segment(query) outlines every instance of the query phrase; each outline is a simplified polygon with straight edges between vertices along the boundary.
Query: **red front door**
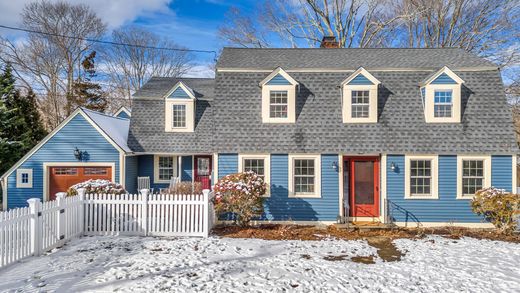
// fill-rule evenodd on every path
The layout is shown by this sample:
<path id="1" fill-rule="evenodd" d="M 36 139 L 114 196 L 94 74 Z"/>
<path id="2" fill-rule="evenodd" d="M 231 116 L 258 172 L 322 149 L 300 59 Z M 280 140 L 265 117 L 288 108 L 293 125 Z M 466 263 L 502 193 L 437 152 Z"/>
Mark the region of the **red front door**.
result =
<path id="1" fill-rule="evenodd" d="M 212 156 L 206 155 L 201 155 L 199 156 L 194 156 L 194 168 L 195 182 L 201 182 L 203 189 L 211 189 L 211 185 L 212 163 Z"/>
<path id="2" fill-rule="evenodd" d="M 350 217 L 378 217 L 380 212 L 379 197 L 379 157 L 345 157 L 344 159 L 345 163 L 343 164 L 349 168 L 343 172 L 348 172 L 348 176 L 343 176 L 348 178 L 349 184 L 347 195 L 349 199 L 350 213 Z"/>

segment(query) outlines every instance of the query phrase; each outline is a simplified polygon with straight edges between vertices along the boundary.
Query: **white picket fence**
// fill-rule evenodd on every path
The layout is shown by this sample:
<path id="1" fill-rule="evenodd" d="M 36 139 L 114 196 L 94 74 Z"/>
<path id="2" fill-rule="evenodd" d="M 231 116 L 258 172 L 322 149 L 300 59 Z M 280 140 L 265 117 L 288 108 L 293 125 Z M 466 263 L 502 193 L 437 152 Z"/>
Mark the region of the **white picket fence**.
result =
<path id="1" fill-rule="evenodd" d="M 15 209 L 5 212 L 0 212 L 0 268 L 32 255 L 37 255 L 62 245 L 72 238 L 84 235 L 121 235 L 162 236 L 197 236 L 207 237 L 214 221 L 213 208 L 211 203 L 209 190 L 205 190 L 202 195 L 177 195 L 155 194 L 149 195 L 147 190 L 143 190 L 140 194 L 135 195 L 127 194 L 120 195 L 108 194 L 85 194 L 82 189 L 76 197 L 66 197 L 62 194 L 58 194 L 56 200 L 41 203 L 39 199 L 28 199 L 29 207 Z"/>

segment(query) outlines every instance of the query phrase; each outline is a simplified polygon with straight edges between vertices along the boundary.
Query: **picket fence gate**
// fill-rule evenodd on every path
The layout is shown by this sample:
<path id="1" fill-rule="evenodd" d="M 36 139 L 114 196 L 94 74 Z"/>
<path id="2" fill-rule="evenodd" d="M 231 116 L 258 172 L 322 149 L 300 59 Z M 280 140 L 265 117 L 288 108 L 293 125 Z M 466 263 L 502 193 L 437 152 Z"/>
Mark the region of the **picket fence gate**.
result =
<path id="1" fill-rule="evenodd" d="M 0 268 L 29 256 L 40 254 L 62 245 L 70 239 L 84 235 L 129 235 L 152 236 L 192 236 L 207 237 L 214 221 L 213 207 L 211 203 L 209 190 L 204 190 L 203 194 L 191 195 L 149 194 L 148 190 L 142 190 L 140 194 L 124 194 L 120 195 L 108 194 L 85 194 L 85 190 L 78 190 L 78 196 L 67 197 L 63 194 L 58 194 L 56 200 L 41 203 L 39 199 L 28 199 L 29 207 L 19 208 L 4 212 L 0 212 Z"/>

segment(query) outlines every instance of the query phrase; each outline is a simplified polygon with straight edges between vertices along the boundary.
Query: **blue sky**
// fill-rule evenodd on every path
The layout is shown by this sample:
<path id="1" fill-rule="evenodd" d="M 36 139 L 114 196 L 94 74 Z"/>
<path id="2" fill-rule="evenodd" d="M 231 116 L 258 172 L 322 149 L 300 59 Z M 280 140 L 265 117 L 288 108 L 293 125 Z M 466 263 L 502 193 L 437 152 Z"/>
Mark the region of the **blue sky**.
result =
<path id="1" fill-rule="evenodd" d="M 238 7 L 245 12 L 250 12 L 254 9 L 256 1 L 252 0 L 233 1 L 227 0 L 123 0 L 70 0 L 66 1 L 75 4 L 80 3 L 87 4 L 107 23 L 110 30 L 127 25 L 136 25 L 145 27 L 156 33 L 164 36 L 183 46 L 193 49 L 218 51 L 224 44 L 218 37 L 218 27 L 224 23 L 226 12 L 233 6 Z M 0 1 L 0 24 L 15 26 L 20 26 L 20 19 L 19 15 L 25 5 L 33 0 L 12 0 L 10 1 Z M 213 72 L 207 67 L 212 63 L 214 56 L 211 54 L 194 54 L 196 66 L 190 76 L 210 76 Z M 0 34 L 14 39 L 25 37 L 20 33 L 0 29 Z"/>

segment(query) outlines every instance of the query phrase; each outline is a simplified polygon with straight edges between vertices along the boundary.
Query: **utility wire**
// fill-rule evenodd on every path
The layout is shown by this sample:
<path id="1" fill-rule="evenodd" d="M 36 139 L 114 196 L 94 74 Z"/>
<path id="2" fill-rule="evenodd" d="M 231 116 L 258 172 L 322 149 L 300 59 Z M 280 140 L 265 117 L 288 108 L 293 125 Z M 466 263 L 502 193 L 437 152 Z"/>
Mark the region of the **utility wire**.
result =
<path id="1" fill-rule="evenodd" d="M 96 43 L 112 45 L 121 46 L 126 46 L 147 49 L 161 50 L 176 51 L 184 52 L 207 53 L 214 54 L 214 59 L 217 60 L 217 52 L 213 50 L 201 50 L 180 48 L 160 47 L 149 46 L 143 45 L 123 43 L 118 42 L 106 41 L 95 39 L 78 37 L 58 34 L 34 30 L 8 26 L 0 24 L 0 28 L 3 28 L 13 30 L 45 35 L 49 36 L 60 37 L 79 40 L 91 42 Z"/>

